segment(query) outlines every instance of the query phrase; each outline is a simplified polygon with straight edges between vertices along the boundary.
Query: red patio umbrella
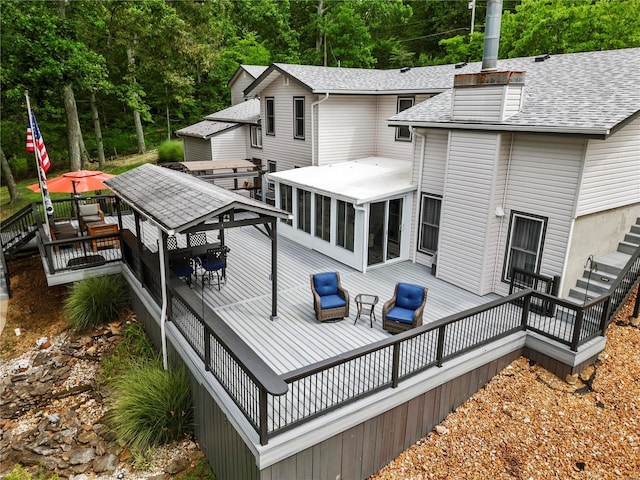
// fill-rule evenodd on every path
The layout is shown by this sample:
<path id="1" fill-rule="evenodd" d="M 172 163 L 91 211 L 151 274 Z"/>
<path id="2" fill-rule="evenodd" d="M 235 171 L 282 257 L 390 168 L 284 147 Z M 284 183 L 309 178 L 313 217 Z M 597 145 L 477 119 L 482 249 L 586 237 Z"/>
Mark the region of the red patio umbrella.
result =
<path id="1" fill-rule="evenodd" d="M 49 192 L 78 194 L 83 192 L 107 189 L 108 187 L 101 182 L 115 176 L 100 171 L 78 170 L 79 171 L 69 172 L 57 177 L 50 179 L 46 181 L 47 188 Z M 41 191 L 39 183 L 26 187 L 35 192 Z"/>

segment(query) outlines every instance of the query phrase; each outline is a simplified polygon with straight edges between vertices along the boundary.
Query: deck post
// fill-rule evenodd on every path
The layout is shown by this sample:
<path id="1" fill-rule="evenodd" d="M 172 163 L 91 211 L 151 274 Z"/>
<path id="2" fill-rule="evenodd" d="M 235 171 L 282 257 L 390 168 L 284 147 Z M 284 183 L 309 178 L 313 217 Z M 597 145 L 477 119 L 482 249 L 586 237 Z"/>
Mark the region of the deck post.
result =
<path id="1" fill-rule="evenodd" d="M 605 335 L 605 330 L 608 324 L 610 314 L 611 300 L 611 296 L 609 296 L 603 303 L 601 316 L 600 323 L 599 327 L 603 336 Z"/>
<path id="2" fill-rule="evenodd" d="M 528 318 L 530 309 L 531 299 L 533 293 L 531 292 L 523 298 L 522 308 L 521 321 L 521 326 L 522 330 L 526 330 L 528 323 Z"/>
<path id="3" fill-rule="evenodd" d="M 446 330 L 446 324 L 439 327 L 438 331 L 437 348 L 436 363 L 438 367 L 442 367 L 443 354 L 444 348 L 444 343 Z"/>
<path id="4" fill-rule="evenodd" d="M 584 312 L 584 310 L 582 307 L 578 307 L 575 320 L 572 340 L 570 348 L 571 351 L 577 351 L 578 345 L 579 343 L 582 324 Z"/>
<path id="5" fill-rule="evenodd" d="M 271 271 L 272 293 L 272 304 L 271 321 L 277 319 L 277 282 L 278 278 L 277 273 L 277 218 L 274 217 L 271 223 L 271 241 L 272 245 L 271 256 Z"/>
<path id="6" fill-rule="evenodd" d="M 168 295 L 167 272 L 166 266 L 168 262 L 168 254 L 166 248 L 167 238 L 168 234 L 158 227 L 159 249 L 160 272 L 161 280 L 160 278 L 162 296 L 161 319 L 160 317 L 161 329 L 161 338 L 163 362 L 163 366 L 164 370 L 168 370 L 167 342 L 166 339 L 166 321 L 167 315 Z"/>
<path id="7" fill-rule="evenodd" d="M 397 388 L 399 383 L 399 374 L 400 352 L 400 342 L 393 343 L 393 351 L 392 356 L 393 354 L 392 367 L 392 388 Z"/>
<path id="8" fill-rule="evenodd" d="M 267 392 L 265 388 L 259 388 L 259 427 L 260 445 L 267 445 L 268 441 L 268 429 L 267 398 Z"/>

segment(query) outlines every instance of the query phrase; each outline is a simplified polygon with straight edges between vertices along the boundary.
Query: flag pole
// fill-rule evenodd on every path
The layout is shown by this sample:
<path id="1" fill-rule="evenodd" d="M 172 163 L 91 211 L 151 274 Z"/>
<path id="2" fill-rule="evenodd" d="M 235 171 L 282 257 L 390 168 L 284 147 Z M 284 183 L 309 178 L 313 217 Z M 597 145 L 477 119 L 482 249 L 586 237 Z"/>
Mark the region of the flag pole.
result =
<path id="1" fill-rule="evenodd" d="M 38 181 L 40 185 L 42 203 L 46 228 L 46 234 L 51 241 L 51 235 L 50 231 L 49 218 L 47 206 L 47 201 L 45 197 L 46 187 L 46 183 L 42 176 L 47 175 L 42 171 L 41 160 L 39 157 L 39 150 L 35 144 L 35 134 L 34 130 L 33 119 L 28 92 L 28 90 L 24 90 L 28 112 L 28 123 L 32 133 L 32 137 L 34 141 L 34 153 L 36 164 L 36 169 L 38 176 Z M 51 205 L 51 201 L 49 198 L 49 205 Z M 47 197 L 48 193 L 46 193 Z"/>

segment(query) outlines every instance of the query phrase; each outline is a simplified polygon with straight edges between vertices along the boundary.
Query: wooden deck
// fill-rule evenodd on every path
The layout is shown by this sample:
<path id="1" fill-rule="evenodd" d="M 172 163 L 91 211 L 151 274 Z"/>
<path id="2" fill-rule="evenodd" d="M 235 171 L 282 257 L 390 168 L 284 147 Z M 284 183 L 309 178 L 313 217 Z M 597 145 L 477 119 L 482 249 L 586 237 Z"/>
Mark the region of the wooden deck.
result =
<path id="1" fill-rule="evenodd" d="M 372 269 L 363 274 L 324 255 L 282 237 L 278 238 L 278 317 L 271 321 L 271 241 L 254 226 L 225 230 L 225 243 L 230 249 L 227 272 L 227 283 L 219 289 L 196 281 L 193 288 L 214 311 L 277 373 L 286 373 L 378 341 L 391 335 L 381 327 L 381 305 L 392 296 L 396 281 L 408 282 L 426 286 L 429 290 L 424 316 L 424 324 L 496 299 L 498 295 L 477 296 L 434 277 L 428 267 L 404 261 Z M 350 293 L 350 315 L 342 321 L 320 323 L 315 318 L 310 287 L 310 274 L 325 271 L 339 271 L 343 285 Z M 378 295 L 380 300 L 376 308 L 377 321 L 371 329 L 368 317 L 363 317 L 354 326 L 357 310 L 354 299 L 357 293 L 367 293 Z M 157 230 L 145 222 L 143 234 L 144 242 L 150 250 L 157 251 Z M 124 227 L 134 231 L 133 217 L 125 216 Z M 186 247 L 186 237 L 178 235 L 178 247 Z M 208 241 L 217 242 L 217 232 L 208 232 Z"/>

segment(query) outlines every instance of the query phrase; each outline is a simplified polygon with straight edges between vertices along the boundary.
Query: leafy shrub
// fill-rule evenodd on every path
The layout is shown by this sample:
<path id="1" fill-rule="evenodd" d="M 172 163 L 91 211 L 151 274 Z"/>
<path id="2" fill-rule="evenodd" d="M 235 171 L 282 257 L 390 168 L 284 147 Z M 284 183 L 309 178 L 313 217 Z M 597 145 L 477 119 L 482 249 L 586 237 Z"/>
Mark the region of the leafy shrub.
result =
<path id="1" fill-rule="evenodd" d="M 70 327 L 77 331 L 84 331 L 88 329 L 117 319 L 129 303 L 129 292 L 127 283 L 122 275 L 111 275 L 113 276 L 94 277 L 75 283 L 71 287 L 69 296 L 65 299 L 64 310 Z"/>
<path id="2" fill-rule="evenodd" d="M 158 147 L 158 160 L 160 163 L 167 162 L 180 162 L 184 160 L 184 149 L 182 141 L 172 140 L 168 140 L 161 143 Z"/>
<path id="3" fill-rule="evenodd" d="M 150 447 L 166 443 L 180 438 L 192 427 L 193 419 L 191 390 L 188 376 L 184 369 L 165 371 L 158 360 L 150 363 L 144 362 L 120 374 L 114 381 L 114 393 L 111 397 L 108 419 L 118 439 L 128 444 L 135 450 L 143 450 Z"/>
<path id="4" fill-rule="evenodd" d="M 4 478 L 3 476 L 4 480 L 58 480 L 59 478 L 57 474 L 50 475 L 50 474 L 45 473 L 40 467 L 38 472 L 35 476 L 31 474 L 28 470 L 21 466 L 16 464 L 12 470 Z"/>
<path id="5" fill-rule="evenodd" d="M 102 361 L 103 367 L 102 376 L 104 380 L 109 381 L 121 372 L 143 363 L 150 363 L 159 359 L 159 354 L 153 347 L 146 334 L 142 325 L 137 322 L 129 322 L 121 330 L 122 338 L 118 344 Z"/>

